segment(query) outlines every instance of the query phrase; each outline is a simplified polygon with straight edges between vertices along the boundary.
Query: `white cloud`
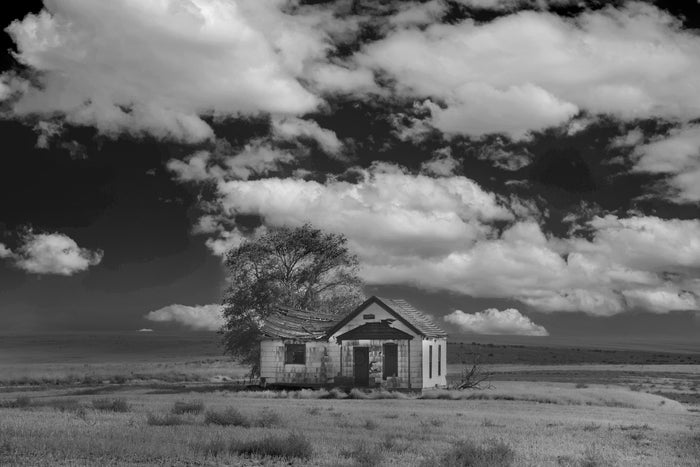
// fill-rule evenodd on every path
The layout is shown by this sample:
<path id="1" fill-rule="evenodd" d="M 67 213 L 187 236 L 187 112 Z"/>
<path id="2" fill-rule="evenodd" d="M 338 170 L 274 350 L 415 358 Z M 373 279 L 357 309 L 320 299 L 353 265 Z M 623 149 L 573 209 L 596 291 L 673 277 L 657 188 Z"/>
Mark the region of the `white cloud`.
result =
<path id="1" fill-rule="evenodd" d="M 444 290 L 472 296 L 513 298 L 542 311 L 582 311 L 597 315 L 610 315 L 634 308 L 663 312 L 700 305 L 700 285 L 692 283 L 693 271 L 700 269 L 700 220 L 663 219 L 649 216 L 594 216 L 587 224 L 592 233 L 591 238 L 546 236 L 535 220 L 542 216 L 535 205 L 514 198 L 506 199 L 485 191 L 470 179 L 445 172 L 440 178 L 410 173 L 400 167 L 384 163 L 358 170 L 361 179 L 356 183 L 330 179 L 323 183 L 312 180 L 275 178 L 244 180 L 197 171 L 216 183 L 218 192 L 217 202 L 207 204 L 208 213 L 200 219 L 195 232 L 208 236 L 207 245 L 218 256 L 241 243 L 246 236 L 235 227 L 234 218 L 240 214 L 261 216 L 264 227 L 293 226 L 309 222 L 324 230 L 345 234 L 360 259 L 362 276 L 370 284 L 412 285 L 431 290 Z"/>
<path id="2" fill-rule="evenodd" d="M 286 139 L 291 139 L 299 137 L 306 137 L 316 140 L 324 151 L 330 154 L 337 154 L 342 148 L 342 144 L 338 139 L 336 133 L 330 130 L 321 128 L 316 122 L 290 117 L 273 119 L 273 130 L 276 136 Z"/>
<path id="3" fill-rule="evenodd" d="M 610 147 L 630 147 L 635 146 L 641 143 L 644 139 L 644 134 L 640 128 L 634 128 L 628 132 L 624 135 L 614 138 L 611 142 Z"/>
<path id="4" fill-rule="evenodd" d="M 4 245 L 5 244 L 0 243 L 0 259 L 5 258 L 11 257 L 13 254 L 11 250 Z"/>
<path id="5" fill-rule="evenodd" d="M 167 168 L 175 174 L 179 181 L 200 182 L 207 180 L 221 181 L 231 179 L 239 179 L 246 180 L 254 175 L 264 175 L 280 169 L 282 164 L 291 162 L 294 158 L 290 153 L 276 149 L 263 142 L 256 141 L 245 146 L 242 151 L 234 155 L 214 154 L 209 151 L 198 151 L 184 161 L 173 159 L 167 162 Z"/>
<path id="6" fill-rule="evenodd" d="M 314 181 L 271 178 L 252 181 L 232 181 L 219 183 L 221 208 L 226 215 L 243 214 L 258 214 L 264 217 L 268 225 L 299 225 L 307 221 L 325 229 L 347 234 L 358 249 L 369 255 L 382 255 L 390 251 L 400 251 L 412 256 L 432 255 L 436 252 L 448 252 L 455 248 L 462 248 L 487 234 L 489 230 L 482 222 L 512 219 L 512 213 L 497 203 L 495 195 L 485 192 L 474 182 L 464 177 L 433 178 L 423 175 L 412 175 L 395 166 L 377 164 L 373 168 L 361 171 L 364 180 L 357 184 L 341 181 L 331 181 L 324 185 Z"/>
<path id="7" fill-rule="evenodd" d="M 39 274 L 51 274 L 69 276 L 87 269 L 100 263 L 104 253 L 99 250 L 93 251 L 79 247 L 75 241 L 69 237 L 60 233 L 44 234 L 35 234 L 29 231 L 22 238 L 22 243 L 12 254 L 4 245 L 0 245 L 0 257 L 11 258 L 16 267 L 30 273 Z"/>
<path id="8" fill-rule="evenodd" d="M 430 174 L 441 176 L 449 176 L 454 175 L 455 171 L 459 165 L 458 161 L 452 157 L 451 149 L 448 147 L 437 151 L 432 159 L 426 161 L 421 164 L 421 171 Z"/>
<path id="9" fill-rule="evenodd" d="M 267 226 L 294 225 L 310 222 L 323 229 L 347 235 L 353 250 L 360 256 L 362 277 L 370 284 L 412 285 L 431 290 L 443 290 L 479 297 L 513 298 L 542 311 L 577 311 L 606 316 L 635 308 L 661 313 L 700 305 L 700 287 L 689 281 L 700 264 L 700 221 L 668 220 L 652 217 L 596 217 L 588 223 L 594 234 L 591 239 L 546 237 L 538 224 L 531 219 L 526 206 L 512 206 L 513 212 L 498 204 L 497 199 L 464 177 L 451 176 L 436 178 L 409 174 L 395 167 L 383 166 L 367 170 L 358 184 L 334 181 L 323 184 L 314 181 L 271 179 L 220 183 L 221 220 L 240 214 L 260 215 Z M 219 223 L 214 237 L 219 254 L 224 251 L 226 229 Z M 511 222 L 511 226 L 499 233 L 496 223 Z M 238 243 L 242 237 L 235 230 L 231 237 Z"/>
<path id="10" fill-rule="evenodd" d="M 424 29 L 401 28 L 384 39 L 368 45 L 355 57 L 356 62 L 368 68 L 386 71 L 397 83 L 397 92 L 406 96 L 431 99 L 432 124 L 448 133 L 460 133 L 473 136 L 501 132 L 516 138 L 527 137 L 528 132 L 564 124 L 581 110 L 593 115 L 608 114 L 622 119 L 653 118 L 691 120 L 700 116 L 700 94 L 695 76 L 700 75 L 700 36 L 682 30 L 677 19 L 647 3 L 631 2 L 619 9 L 609 7 L 594 11 L 587 11 L 572 19 L 541 11 L 523 11 L 481 24 L 469 19 L 454 25 L 434 24 Z"/>
<path id="11" fill-rule="evenodd" d="M 668 134 L 635 148 L 633 155 L 635 162 L 634 171 L 669 175 L 666 181 L 670 188 L 669 198 L 681 202 L 700 202 L 700 125 L 695 124 L 675 129 Z"/>
<path id="12" fill-rule="evenodd" d="M 128 132 L 187 141 L 199 141 L 213 137 L 213 132 L 200 115 L 268 112 L 293 115 L 313 110 L 321 101 L 297 81 L 314 61 L 323 57 L 328 46 L 320 16 L 309 14 L 301 18 L 281 12 L 282 1 L 260 2 L 256 0 L 115 0 L 107 2 L 88 0 L 45 0 L 46 9 L 11 24 L 7 30 L 17 45 L 19 61 L 37 72 L 41 86 L 28 89 L 13 105 L 16 115 L 62 113 L 69 123 L 94 126 L 106 134 Z M 4 75 L 0 95 L 8 97 L 10 76 Z"/>
<path id="13" fill-rule="evenodd" d="M 151 321 L 158 322 L 174 322 L 185 326 L 194 330 L 204 330 L 215 331 L 220 329 L 225 322 L 220 305 L 216 304 L 189 306 L 177 304 L 173 304 L 148 313 L 145 318 Z"/>
<path id="14" fill-rule="evenodd" d="M 457 310 L 443 318 L 445 321 L 456 325 L 464 332 L 479 334 L 504 335 L 547 336 L 549 335 L 547 331 L 543 326 L 537 325 L 528 318 L 515 309 L 508 309 L 501 311 L 494 309 L 489 309 L 473 314 L 465 313 L 461 310 Z"/>
<path id="15" fill-rule="evenodd" d="M 457 0 L 457 2 L 473 8 L 477 8 L 495 10 L 511 10 L 524 7 L 536 7 L 542 9 L 546 9 L 550 6 L 556 6 L 571 5 L 580 3 L 580 0 Z"/>
<path id="16" fill-rule="evenodd" d="M 369 69 L 358 67 L 349 67 L 325 63 L 327 64 L 319 64 L 312 68 L 309 74 L 314 86 L 319 92 L 331 94 L 335 93 L 344 94 L 350 94 L 358 92 L 382 94 L 382 92 L 375 82 L 374 73 Z"/>

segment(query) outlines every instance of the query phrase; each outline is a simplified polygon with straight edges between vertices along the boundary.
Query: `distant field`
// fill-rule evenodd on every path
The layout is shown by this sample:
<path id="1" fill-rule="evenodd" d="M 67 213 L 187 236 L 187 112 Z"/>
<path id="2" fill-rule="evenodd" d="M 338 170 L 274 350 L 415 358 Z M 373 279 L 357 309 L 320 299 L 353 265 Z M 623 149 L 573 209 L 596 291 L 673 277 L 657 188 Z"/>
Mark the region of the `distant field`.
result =
<path id="1" fill-rule="evenodd" d="M 638 365 L 659 364 L 700 364 L 700 351 L 693 353 L 638 350 L 604 349 L 581 347 L 551 347 L 482 343 L 448 343 L 447 350 L 447 358 L 448 364 L 468 363 L 477 360 L 482 363 L 489 364 L 561 365 L 566 364 L 634 364 Z"/>
<path id="2" fill-rule="evenodd" d="M 83 363 L 170 362 L 188 360 L 197 360 L 222 357 L 223 351 L 219 344 L 220 336 L 215 332 L 146 333 L 133 332 L 125 333 L 40 334 L 36 335 L 0 335 L 0 364 L 47 363 Z M 524 345 L 508 343 L 476 342 L 448 342 L 447 363 L 455 364 L 472 362 L 478 354 L 480 362 L 488 364 L 572 364 L 589 363 L 612 364 L 700 364 L 700 340 L 693 345 L 666 343 L 665 348 L 683 350 L 672 351 L 614 348 L 593 348 L 589 346 L 568 347 L 561 345 L 543 346 L 534 344 Z M 505 340 L 503 336 L 481 336 L 481 340 L 489 338 L 496 342 Z"/>
<path id="3" fill-rule="evenodd" d="M 219 345 L 220 339 L 219 334 L 212 332 L 160 333 L 131 332 L 125 333 L 40 334 L 32 335 L 0 335 L 0 364 L 41 363 L 91 363 L 171 361 L 179 361 L 185 359 L 199 359 L 213 357 L 221 357 L 223 353 Z"/>

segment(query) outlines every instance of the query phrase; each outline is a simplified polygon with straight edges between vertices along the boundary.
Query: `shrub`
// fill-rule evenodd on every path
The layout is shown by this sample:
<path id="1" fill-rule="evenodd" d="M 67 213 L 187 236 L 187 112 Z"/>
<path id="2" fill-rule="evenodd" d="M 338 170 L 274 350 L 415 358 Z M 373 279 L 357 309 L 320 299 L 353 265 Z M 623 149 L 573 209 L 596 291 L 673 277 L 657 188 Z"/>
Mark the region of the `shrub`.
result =
<path id="1" fill-rule="evenodd" d="M 78 400 L 74 399 L 51 399 L 53 400 L 48 400 L 34 403 L 35 406 L 48 407 L 52 408 L 61 412 L 74 412 L 78 411 L 82 407 Z"/>
<path id="2" fill-rule="evenodd" d="M 366 419 L 363 425 L 364 428 L 369 430 L 373 430 L 377 428 L 379 426 L 378 425 L 374 420 L 370 419 Z"/>
<path id="3" fill-rule="evenodd" d="M 586 448 L 583 458 L 579 460 L 579 467 L 607 467 L 613 465 L 613 464 L 603 457 L 601 453 L 596 450 L 595 446 L 591 445 Z"/>
<path id="4" fill-rule="evenodd" d="M 158 415 L 149 413 L 147 416 L 147 421 L 148 425 L 155 426 L 169 426 L 182 425 L 187 422 L 179 416 L 175 414 L 171 413 L 163 415 Z"/>
<path id="5" fill-rule="evenodd" d="M 350 392 L 348 396 L 351 399 L 358 399 L 362 400 L 365 399 L 369 399 L 369 395 L 365 392 L 356 388 L 353 388 Z"/>
<path id="6" fill-rule="evenodd" d="M 588 388 L 589 386 L 588 384 L 581 382 L 580 382 L 576 384 L 575 387 L 580 389 L 583 388 Z"/>
<path id="7" fill-rule="evenodd" d="M 130 407 L 126 400 L 121 398 L 116 399 L 97 399 L 92 401 L 93 408 L 97 410 L 109 411 L 114 412 L 128 412 L 130 409 Z"/>
<path id="8" fill-rule="evenodd" d="M 230 407 L 221 412 L 217 412 L 212 410 L 207 411 L 205 415 L 205 423 L 223 426 L 237 426 L 250 427 L 251 423 L 249 419 L 238 411 L 237 409 Z"/>
<path id="9" fill-rule="evenodd" d="M 471 441 L 465 440 L 460 442 L 441 456 L 439 459 L 431 459 L 422 465 L 426 466 L 439 465 L 443 467 L 462 467 L 466 466 L 475 467 L 508 467 L 513 465 L 515 455 L 514 452 L 508 445 L 501 441 L 492 441 L 489 446 L 479 446 Z"/>
<path id="10" fill-rule="evenodd" d="M 484 419 L 482 423 L 482 426 L 485 427 L 496 427 L 501 428 L 506 426 L 507 425 L 498 424 L 494 421 L 491 419 Z"/>
<path id="11" fill-rule="evenodd" d="M 206 457 L 217 457 L 222 454 L 227 453 L 229 449 L 229 445 L 225 440 L 221 439 L 212 439 L 214 440 L 199 441 L 195 442 L 190 445 L 194 451 L 203 455 Z"/>
<path id="12" fill-rule="evenodd" d="M 0 401 L 0 408 L 27 408 L 32 406 L 32 399 L 26 396 L 20 396 L 13 400 Z"/>
<path id="13" fill-rule="evenodd" d="M 233 441 L 229 448 L 229 452 L 240 454 L 291 458 L 308 459 L 312 456 L 313 450 L 311 443 L 301 434 L 291 433 L 286 437 L 270 435 L 263 438 L 246 441 Z"/>
<path id="14" fill-rule="evenodd" d="M 193 414 L 198 414 L 204 411 L 204 403 L 200 400 L 195 401 L 176 401 L 171 409 L 171 413 L 176 415 L 180 415 L 188 413 Z"/>
<path id="15" fill-rule="evenodd" d="M 353 449 L 340 451 L 343 457 L 352 458 L 355 462 L 357 466 L 368 467 L 380 465 L 383 459 L 383 454 L 377 445 L 371 446 L 365 443 L 359 442 L 361 443 L 356 444 Z"/>
<path id="16" fill-rule="evenodd" d="M 584 425 L 583 428 L 584 431 L 595 431 L 600 429 L 601 427 L 601 425 L 591 422 L 591 423 Z"/>
<path id="17" fill-rule="evenodd" d="M 385 451 L 397 450 L 403 450 L 406 444 L 406 439 L 402 435 L 395 433 L 387 433 L 383 438 L 380 445 Z"/>
<path id="18" fill-rule="evenodd" d="M 271 427 L 280 426 L 284 425 L 279 415 L 275 412 L 265 407 L 261 412 L 255 419 L 255 426 L 267 428 Z"/>

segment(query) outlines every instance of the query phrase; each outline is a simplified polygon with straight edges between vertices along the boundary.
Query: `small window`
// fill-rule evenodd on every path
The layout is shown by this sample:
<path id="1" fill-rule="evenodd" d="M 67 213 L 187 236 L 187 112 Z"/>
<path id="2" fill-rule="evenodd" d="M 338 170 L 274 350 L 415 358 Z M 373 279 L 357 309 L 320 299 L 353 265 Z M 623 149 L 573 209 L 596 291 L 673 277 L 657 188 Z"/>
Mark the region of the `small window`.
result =
<path id="1" fill-rule="evenodd" d="M 364 320 L 371 320 L 375 319 L 375 315 L 373 314 L 364 314 L 363 317 Z"/>
<path id="2" fill-rule="evenodd" d="M 285 344 L 285 364 L 305 364 L 305 360 L 306 354 L 305 344 Z"/>
<path id="3" fill-rule="evenodd" d="M 442 355 L 441 349 L 441 345 L 438 346 L 437 363 L 437 375 L 440 376 L 441 376 L 441 353 Z"/>
<path id="4" fill-rule="evenodd" d="M 433 361 L 433 347 L 431 344 L 429 347 L 429 366 L 428 377 L 431 378 L 432 378 Z"/>

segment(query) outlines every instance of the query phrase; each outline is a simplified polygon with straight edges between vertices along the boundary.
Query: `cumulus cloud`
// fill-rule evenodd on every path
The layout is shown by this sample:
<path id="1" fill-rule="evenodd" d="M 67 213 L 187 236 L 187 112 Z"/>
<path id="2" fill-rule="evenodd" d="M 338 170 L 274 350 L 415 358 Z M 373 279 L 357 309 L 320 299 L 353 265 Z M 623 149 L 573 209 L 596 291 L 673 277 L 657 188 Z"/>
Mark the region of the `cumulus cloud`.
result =
<path id="1" fill-rule="evenodd" d="M 231 179 L 239 179 L 246 180 L 252 176 L 259 176 L 280 170 L 282 164 L 291 162 L 294 158 L 290 153 L 279 150 L 263 142 L 254 142 L 247 145 L 237 154 L 228 155 L 224 153 L 207 151 L 198 151 L 185 160 L 172 159 L 167 164 L 167 168 L 176 175 L 177 180 L 189 182 L 202 182 L 208 180 L 221 181 Z"/>
<path id="2" fill-rule="evenodd" d="M 173 304 L 148 313 L 145 318 L 151 321 L 158 322 L 174 322 L 194 330 L 202 330 L 215 331 L 220 329 L 225 322 L 222 313 L 220 305 L 216 304 L 189 306 L 177 304 Z"/>
<path id="3" fill-rule="evenodd" d="M 436 152 L 433 158 L 421 164 L 421 170 L 426 173 L 441 176 L 449 176 L 454 175 L 455 171 L 459 165 L 459 163 L 452 155 L 450 147 L 436 151 Z"/>
<path id="4" fill-rule="evenodd" d="M 472 314 L 457 310 L 443 318 L 448 323 L 455 324 L 463 332 L 479 334 L 502 335 L 549 336 L 549 334 L 543 326 L 537 325 L 528 318 L 515 309 L 508 309 L 501 311 L 497 309 L 489 309 Z"/>
<path id="5" fill-rule="evenodd" d="M 35 234 L 30 231 L 23 235 L 21 245 L 13 252 L 0 243 L 0 258 L 10 258 L 16 267 L 27 272 L 37 274 L 49 274 L 69 276 L 85 270 L 100 263 L 104 254 L 101 250 L 92 251 L 84 248 L 80 248 L 74 240 L 67 236 L 59 233 L 45 234 Z"/>
<path id="6" fill-rule="evenodd" d="M 666 181 L 670 189 L 668 197 L 679 202 L 700 202 L 700 125 L 695 124 L 672 130 L 669 134 L 655 139 L 634 149 L 633 156 L 635 161 L 634 170 L 640 172 L 668 175 Z M 635 134 L 631 132 L 627 136 L 632 144 L 640 141 L 634 139 Z"/>
<path id="7" fill-rule="evenodd" d="M 412 174 L 396 166 L 381 164 L 361 172 L 362 180 L 352 183 L 332 179 L 324 183 L 295 179 L 234 180 L 218 184 L 220 211 L 206 218 L 210 234 L 210 246 L 221 254 L 230 240 L 234 246 L 244 238 L 239 231 L 226 229 L 225 223 L 239 214 L 260 215 L 265 226 L 298 225 L 308 221 L 323 229 L 347 235 L 352 249 L 359 255 L 363 278 L 370 284 L 412 285 L 431 290 L 443 290 L 479 297 L 513 298 L 542 311 L 577 311 L 606 316 L 634 308 L 662 313 L 677 309 L 693 309 L 700 306 L 700 285 L 692 280 L 700 265 L 700 221 L 656 218 L 649 216 L 595 217 L 588 222 L 589 238 L 575 236 L 561 238 L 545 234 L 525 205 L 502 202 L 467 178 L 453 175 L 436 178 Z"/>
<path id="8" fill-rule="evenodd" d="M 608 7 L 600 10 L 584 12 L 572 20 L 544 11 L 523 11 L 498 18 L 490 22 L 478 23 L 469 19 L 453 25 L 433 24 L 424 29 L 400 28 L 382 40 L 367 45 L 354 59 L 369 69 L 385 71 L 396 83 L 396 90 L 402 95 L 430 99 L 427 104 L 431 112 L 430 124 L 445 132 L 478 136 L 490 133 L 504 133 L 514 138 L 526 138 L 529 132 L 563 124 L 583 110 L 592 115 L 607 114 L 621 119 L 664 118 L 689 121 L 700 116 L 700 88 L 694 77 L 700 73 L 700 38 L 690 32 L 683 31 L 678 20 L 653 6 L 632 1 L 621 8 Z M 489 2 L 482 3 L 490 7 L 512 2 Z"/>
<path id="9" fill-rule="evenodd" d="M 338 139 L 336 133 L 330 130 L 321 128 L 316 122 L 290 117 L 273 119 L 273 130 L 276 136 L 286 139 L 291 139 L 301 137 L 310 138 L 318 142 L 321 148 L 328 153 L 335 154 L 339 152 L 342 148 L 342 144 Z"/>
<path id="10" fill-rule="evenodd" d="M 325 184 L 314 181 L 272 178 L 250 181 L 233 180 L 219 184 L 221 210 L 227 215 L 244 214 L 256 214 L 264 217 L 269 226 L 299 225 L 307 221 L 327 230 L 345 233 L 353 242 L 356 248 L 368 256 L 381 255 L 391 251 L 405 253 L 410 256 L 431 256 L 439 252 L 445 253 L 468 245 L 487 234 L 489 230 L 482 222 L 512 219 L 512 214 L 498 203 L 494 194 L 485 192 L 474 182 L 464 177 L 433 178 L 425 175 L 413 175 L 398 167 L 386 164 L 376 164 L 372 168 L 359 171 L 364 180 L 356 184 L 343 181 L 331 181 Z"/>
<path id="11" fill-rule="evenodd" d="M 293 115 L 313 110 L 321 101 L 297 81 L 311 63 L 324 56 L 328 46 L 322 18 L 311 14 L 301 17 L 282 13 L 283 1 L 167 0 L 163 1 L 119 0 L 103 2 L 88 0 L 45 0 L 46 9 L 14 22 L 7 29 L 18 49 L 17 59 L 36 73 L 40 86 L 19 85 L 15 77 L 4 75 L 0 96 L 7 98 L 16 90 L 24 89 L 12 104 L 16 115 L 38 114 L 45 115 L 63 114 L 71 124 L 94 126 L 106 134 L 126 132 L 193 142 L 213 138 L 212 128 L 202 120 L 201 115 L 266 112 Z"/>
<path id="12" fill-rule="evenodd" d="M 4 245 L 5 244 L 0 243 L 0 259 L 5 258 L 11 257 L 12 255 L 12 251 Z"/>

